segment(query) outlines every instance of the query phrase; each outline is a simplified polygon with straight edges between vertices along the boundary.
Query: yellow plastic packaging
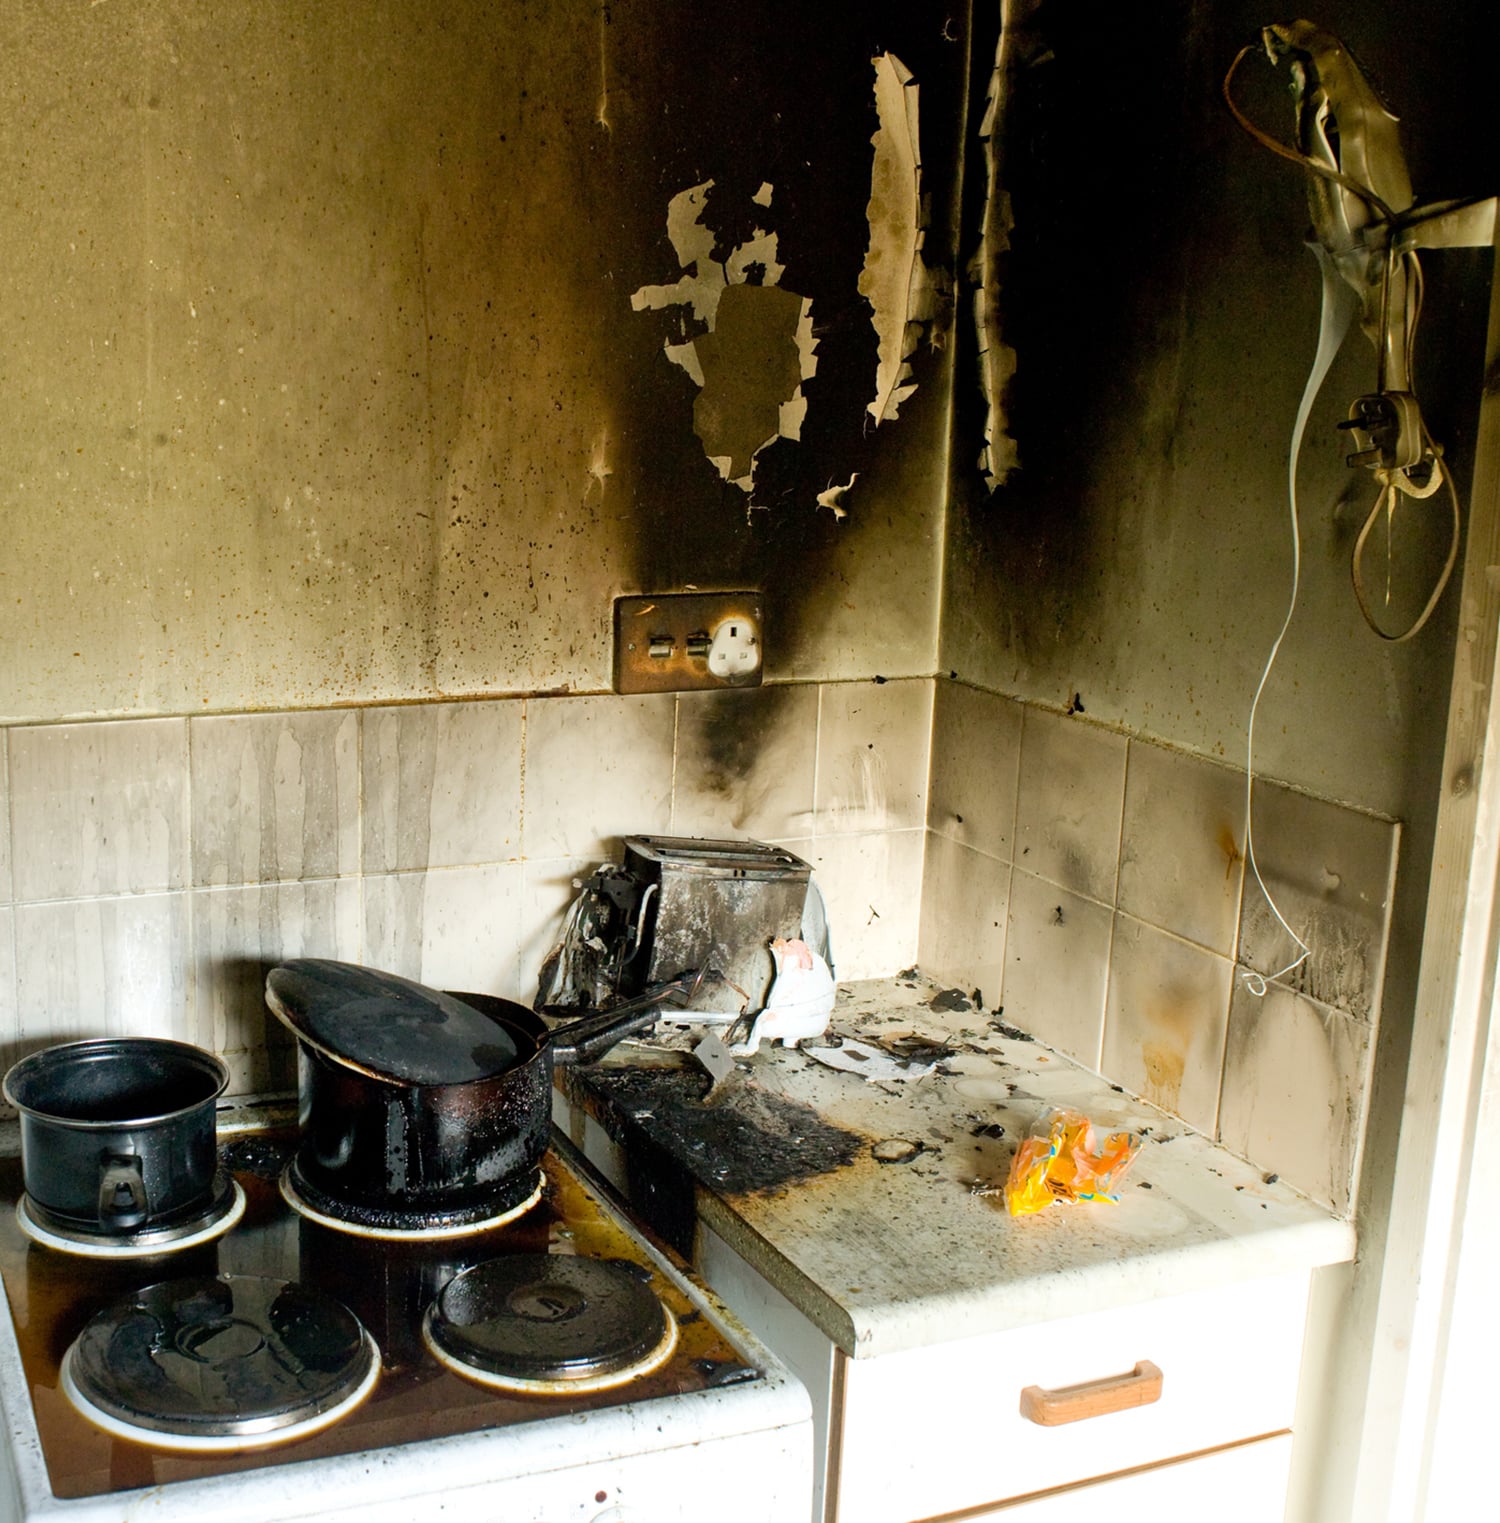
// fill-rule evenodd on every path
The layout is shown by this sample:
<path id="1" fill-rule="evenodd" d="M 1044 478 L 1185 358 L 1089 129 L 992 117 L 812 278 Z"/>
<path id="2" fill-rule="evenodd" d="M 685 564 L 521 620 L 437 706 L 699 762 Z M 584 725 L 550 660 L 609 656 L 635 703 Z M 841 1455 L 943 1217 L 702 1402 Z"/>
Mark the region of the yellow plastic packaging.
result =
<path id="1" fill-rule="evenodd" d="M 1117 1189 L 1140 1147 L 1140 1138 L 1128 1132 L 1111 1133 L 1099 1144 L 1093 1124 L 1082 1112 L 1056 1107 L 1042 1113 L 1014 1156 L 1004 1192 L 1008 1212 L 1015 1217 L 1040 1211 L 1054 1202 L 1118 1201 Z"/>

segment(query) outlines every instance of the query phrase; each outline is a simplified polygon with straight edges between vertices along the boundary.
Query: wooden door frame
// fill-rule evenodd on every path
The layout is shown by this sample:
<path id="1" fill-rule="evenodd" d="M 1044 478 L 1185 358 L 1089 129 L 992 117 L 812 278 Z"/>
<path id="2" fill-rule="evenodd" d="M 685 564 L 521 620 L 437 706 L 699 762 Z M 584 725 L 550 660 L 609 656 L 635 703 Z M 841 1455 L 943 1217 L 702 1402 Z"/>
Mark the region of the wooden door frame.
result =
<path id="1" fill-rule="evenodd" d="M 1445 1396 L 1445 1374 L 1466 1219 L 1485 1206 L 1471 1168 L 1488 1132 L 1500 1129 L 1484 1077 L 1500 1068 L 1500 1022 L 1495 1007 L 1500 948 L 1500 581 L 1500 282 L 1493 275 L 1454 665 L 1413 1027 L 1385 1242 L 1371 1269 L 1379 1278 L 1350 1516 L 1365 1523 L 1420 1523 L 1425 1516 L 1431 1463 Z M 1494 198 L 1412 231 L 1409 247 L 1500 247 Z"/>

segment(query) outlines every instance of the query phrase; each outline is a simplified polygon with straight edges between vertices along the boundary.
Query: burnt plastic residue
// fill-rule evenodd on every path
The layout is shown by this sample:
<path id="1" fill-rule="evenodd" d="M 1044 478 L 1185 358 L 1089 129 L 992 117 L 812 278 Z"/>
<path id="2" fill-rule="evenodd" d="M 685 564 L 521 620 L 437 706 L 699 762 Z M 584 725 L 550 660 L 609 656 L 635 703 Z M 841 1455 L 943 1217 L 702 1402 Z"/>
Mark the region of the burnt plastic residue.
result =
<path id="1" fill-rule="evenodd" d="M 225 1167 L 235 1173 L 249 1173 L 261 1179 L 276 1179 L 295 1150 L 295 1138 L 263 1134 L 242 1134 L 220 1144 L 219 1155 Z"/>
<path id="2" fill-rule="evenodd" d="M 1010 1040 L 1029 1043 L 1035 1040 L 1032 1035 L 1018 1028 L 1007 1024 L 996 1018 L 991 1018 L 989 1023 L 992 1029 L 1001 1037 Z"/>
<path id="3" fill-rule="evenodd" d="M 928 1002 L 930 1008 L 941 1011 L 964 1012 L 973 1008 L 968 997 L 963 991 L 956 988 L 951 988 L 941 991 Z"/>
<path id="4" fill-rule="evenodd" d="M 867 1144 L 868 1139 L 829 1124 L 813 1109 L 747 1083 L 708 1106 L 702 1103 L 704 1076 L 689 1072 L 648 1072 L 623 1068 L 595 1068 L 577 1071 L 572 1078 L 608 1106 L 610 1130 L 622 1130 L 632 1165 L 645 1157 L 635 1147 L 642 1140 L 716 1193 L 732 1195 L 774 1190 L 849 1165 Z"/>
<path id="5" fill-rule="evenodd" d="M 913 1034 L 884 1041 L 880 1045 L 904 1065 L 942 1062 L 955 1056 L 956 1050 L 952 1045 Z"/>
<path id="6" fill-rule="evenodd" d="M 720 1388 L 750 1381 L 759 1377 L 760 1372 L 755 1368 L 732 1362 L 701 1359 L 694 1362 L 694 1368 L 704 1375 L 706 1383 L 710 1388 Z"/>

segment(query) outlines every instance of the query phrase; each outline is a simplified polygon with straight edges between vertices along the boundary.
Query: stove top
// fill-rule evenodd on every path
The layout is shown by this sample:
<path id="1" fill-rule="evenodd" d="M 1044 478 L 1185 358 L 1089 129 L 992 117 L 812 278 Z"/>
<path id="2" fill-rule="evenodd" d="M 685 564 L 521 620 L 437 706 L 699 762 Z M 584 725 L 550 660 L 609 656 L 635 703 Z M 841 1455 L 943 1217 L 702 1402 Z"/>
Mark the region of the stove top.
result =
<path id="1" fill-rule="evenodd" d="M 0 1325 L 0 1392 L 22 1504 L 16 1517 L 75 1516 L 58 1505 L 140 1488 L 163 1488 L 152 1504 L 179 1496 L 189 1517 L 211 1498 L 215 1517 L 303 1517 L 285 1499 L 312 1474 L 339 1474 L 340 1485 L 308 1494 L 307 1517 L 355 1509 L 373 1520 L 396 1496 L 455 1491 L 470 1472 L 487 1486 L 594 1455 L 592 1498 L 611 1505 L 630 1453 L 780 1429 L 794 1456 L 807 1445 L 806 1396 L 765 1351 L 724 1319 L 723 1310 L 639 1235 L 560 1137 L 544 1159 L 540 1201 L 506 1226 L 430 1242 L 361 1239 L 292 1213 L 277 1185 L 296 1138 L 284 1132 L 250 1134 L 223 1142 L 220 1157 L 245 1201 L 243 1216 L 221 1237 L 167 1254 L 125 1259 L 82 1258 L 28 1239 L 15 1215 L 21 1188 L 19 1159 L 0 1159 L 0 1270 L 11 1326 Z M 81 1416 L 64 1388 L 109 1339 L 147 1304 L 159 1329 L 161 1282 L 192 1282 L 190 1297 L 273 1301 L 280 1286 L 348 1308 L 380 1351 L 372 1390 L 307 1435 L 239 1451 L 120 1436 L 127 1430 Z M 497 1362 L 525 1365 L 519 1385 L 485 1369 Z M 105 1377 L 104 1414 L 137 1398 L 117 1393 Z M 120 1515 L 81 1508 L 80 1519 Z"/>

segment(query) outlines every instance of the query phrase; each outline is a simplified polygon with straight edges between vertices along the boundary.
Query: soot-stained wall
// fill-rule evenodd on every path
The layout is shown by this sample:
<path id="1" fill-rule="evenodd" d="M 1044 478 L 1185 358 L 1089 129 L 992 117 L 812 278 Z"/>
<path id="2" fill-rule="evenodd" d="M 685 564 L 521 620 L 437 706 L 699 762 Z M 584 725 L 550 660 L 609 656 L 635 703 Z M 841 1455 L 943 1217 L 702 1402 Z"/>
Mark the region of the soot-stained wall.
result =
<path id="1" fill-rule="evenodd" d="M 1303 242 L 1309 222 L 1302 172 L 1258 146 L 1231 121 L 1219 85 L 1237 51 L 1264 24 L 1297 19 L 1271 7 L 1186 0 L 1085 7 L 1042 0 L 1016 35 L 1005 111 L 1002 176 L 1014 223 L 1001 265 L 1004 335 L 1016 358 L 1005 406 L 1020 465 L 990 497 L 974 467 L 983 413 L 961 355 L 942 666 L 982 685 L 1062 707 L 1077 693 L 1090 716 L 1242 765 L 1250 699 L 1286 608 L 1292 569 L 1286 484 L 1288 440 L 1319 333 L 1319 269 Z M 1377 490 L 1368 474 L 1345 468 L 1346 437 L 1334 427 L 1356 395 L 1375 389 L 1373 346 L 1352 331 L 1309 424 L 1302 465 L 1303 577 L 1300 604 L 1257 722 L 1257 764 L 1271 776 L 1409 819 L 1431 793 L 1444 720 L 1457 603 L 1455 582 L 1432 625 L 1407 646 L 1382 645 L 1363 625 L 1350 587 L 1349 552 Z M 1344 39 L 1400 118 L 1418 199 L 1484 195 L 1500 190 L 1500 141 L 1492 131 L 1473 8 L 1329 2 L 1310 18 Z M 1429 285 L 1417 348 L 1417 387 L 1427 417 L 1466 491 L 1488 296 L 1488 255 L 1445 251 L 1424 256 Z M 1391 541 L 1389 629 L 1400 629 L 1420 606 L 1447 546 L 1448 510 L 1443 498 L 1399 508 Z M 1289 70 L 1250 56 L 1235 87 L 1245 112 L 1285 142 L 1294 136 Z M 1378 603 L 1386 591 L 1385 537 L 1374 535 L 1365 569 Z M 976 68 L 988 47 L 976 22 Z"/>
<path id="2" fill-rule="evenodd" d="M 744 585 L 765 587 L 771 676 L 811 678 L 930 672 L 935 651 L 948 397 L 942 304 L 911 357 L 918 389 L 893 420 L 871 423 L 878 341 L 860 284 L 869 238 L 876 55 L 896 54 L 919 86 L 928 265 L 948 276 L 967 50 L 964 21 L 939 4 L 697 6 L 656 0 L 323 4 L 117 0 L 95 7 L 9 0 L 0 8 L 0 137 L 11 186 L 0 220 L 0 374 L 8 425 L 0 436 L 0 498 L 8 533 L 0 571 L 0 718 L 198 711 L 609 687 L 610 600 L 620 591 Z M 707 185 L 702 220 L 716 265 L 757 235 L 774 234 L 778 271 L 754 258 L 732 278 L 790 292 L 786 300 L 736 293 L 715 386 L 702 392 L 665 349 L 703 329 L 684 309 L 633 305 L 633 293 L 685 276 L 667 226 L 674 196 Z M 745 438 L 790 364 L 803 408 L 756 457 L 750 491 L 720 473 L 700 438 L 702 398 L 732 415 L 711 437 Z M 816 498 L 859 473 L 837 513 Z"/>

